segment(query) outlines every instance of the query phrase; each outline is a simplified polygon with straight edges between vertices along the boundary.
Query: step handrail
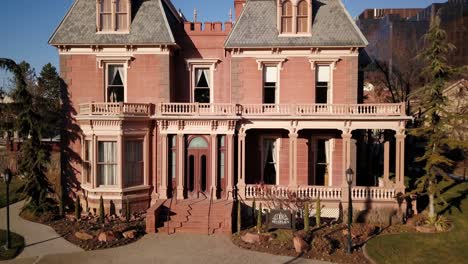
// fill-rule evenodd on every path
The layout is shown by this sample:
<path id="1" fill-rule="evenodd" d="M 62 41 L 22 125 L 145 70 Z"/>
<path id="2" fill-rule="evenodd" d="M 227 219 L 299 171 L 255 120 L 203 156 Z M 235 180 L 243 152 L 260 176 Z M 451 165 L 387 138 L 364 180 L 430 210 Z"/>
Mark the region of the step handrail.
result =
<path id="1" fill-rule="evenodd" d="M 211 208 L 213 200 L 213 186 L 211 189 L 210 199 L 208 211 L 208 224 L 207 231 L 209 237 L 210 234 L 210 224 Z"/>

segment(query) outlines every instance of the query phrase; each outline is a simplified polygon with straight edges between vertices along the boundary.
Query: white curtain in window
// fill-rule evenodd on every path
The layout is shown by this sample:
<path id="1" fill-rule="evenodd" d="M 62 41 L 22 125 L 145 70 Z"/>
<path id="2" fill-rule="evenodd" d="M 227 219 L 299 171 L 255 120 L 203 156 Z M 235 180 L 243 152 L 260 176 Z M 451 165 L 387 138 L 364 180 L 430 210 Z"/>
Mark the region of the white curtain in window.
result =
<path id="1" fill-rule="evenodd" d="M 99 151 L 98 149 L 99 158 L 98 163 L 104 163 L 99 165 L 100 185 L 116 185 L 116 176 L 117 172 L 116 159 L 116 142 L 99 142 Z"/>
<path id="2" fill-rule="evenodd" d="M 120 65 L 121 66 L 117 66 L 117 69 L 119 73 L 123 84 L 125 84 L 125 78 L 126 78 L 125 74 L 124 67 Z"/>
<path id="3" fill-rule="evenodd" d="M 318 66 L 317 69 L 317 81 L 320 82 L 329 82 L 330 80 L 330 66 Z"/>
<path id="4" fill-rule="evenodd" d="M 270 150 L 270 145 L 271 145 L 269 140 L 264 140 L 263 147 L 263 168 L 262 166 L 263 170 L 266 166 L 268 159 L 269 152 Z"/>
<path id="5" fill-rule="evenodd" d="M 268 66 L 264 67 L 264 74 L 265 82 L 272 82 L 276 83 L 277 81 L 277 76 L 278 70 L 277 72 L 277 67 L 273 66 Z"/>
<path id="6" fill-rule="evenodd" d="M 208 87 L 212 86 L 210 84 L 210 70 L 208 69 L 204 69 L 203 72 L 205 76 L 206 80 L 208 84 Z"/>
<path id="7" fill-rule="evenodd" d="M 277 150 L 276 152 L 277 148 L 277 140 L 272 140 L 271 143 L 271 147 L 272 157 L 274 164 L 276 172 L 278 173 L 277 160 Z"/>

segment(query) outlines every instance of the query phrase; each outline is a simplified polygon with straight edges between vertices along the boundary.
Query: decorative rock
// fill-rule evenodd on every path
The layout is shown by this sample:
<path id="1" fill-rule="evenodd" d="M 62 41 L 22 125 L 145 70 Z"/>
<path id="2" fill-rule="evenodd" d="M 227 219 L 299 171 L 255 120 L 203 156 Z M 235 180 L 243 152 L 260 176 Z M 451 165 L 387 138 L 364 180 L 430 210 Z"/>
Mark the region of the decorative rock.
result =
<path id="1" fill-rule="evenodd" d="M 116 240 L 116 238 L 113 232 L 112 231 L 109 231 L 105 232 L 101 232 L 98 236 L 98 241 L 103 242 L 111 242 Z"/>
<path id="2" fill-rule="evenodd" d="M 124 234 L 122 234 L 124 238 L 128 238 L 131 239 L 135 238 L 137 233 L 136 230 L 131 230 L 127 231 L 122 233 Z"/>
<path id="3" fill-rule="evenodd" d="M 86 240 L 90 240 L 94 237 L 93 236 L 83 231 L 80 231 L 75 233 L 75 237 L 76 237 L 81 240 L 88 241 Z"/>
<path id="4" fill-rule="evenodd" d="M 299 253 L 303 252 L 306 253 L 309 249 L 310 248 L 309 246 L 301 237 L 295 236 L 293 239 L 294 247 L 296 252 Z"/>
<path id="5" fill-rule="evenodd" d="M 257 234 L 249 233 L 244 234 L 246 235 L 241 236 L 241 240 L 245 242 L 250 244 L 259 243 L 260 241 L 260 236 Z"/>

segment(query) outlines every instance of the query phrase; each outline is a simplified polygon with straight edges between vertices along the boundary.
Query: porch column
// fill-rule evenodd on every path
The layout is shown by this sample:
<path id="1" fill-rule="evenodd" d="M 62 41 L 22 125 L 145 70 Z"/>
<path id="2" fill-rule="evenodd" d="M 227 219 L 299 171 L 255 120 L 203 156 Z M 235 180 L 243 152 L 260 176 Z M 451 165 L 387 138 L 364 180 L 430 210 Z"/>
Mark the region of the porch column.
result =
<path id="1" fill-rule="evenodd" d="M 212 133 L 211 138 L 211 187 L 210 191 L 211 195 L 216 194 L 217 186 L 217 159 L 218 155 L 217 151 L 218 149 L 217 144 L 217 135 Z"/>
<path id="2" fill-rule="evenodd" d="M 384 142 L 384 179 L 384 183 L 385 185 L 389 183 L 390 161 L 390 142 L 386 141 L 387 142 Z"/>
<path id="3" fill-rule="evenodd" d="M 347 182 L 346 177 L 346 170 L 351 167 L 351 140 L 352 136 L 351 131 L 346 129 L 347 130 L 343 130 L 342 135 L 342 153 L 343 157 L 342 178 L 342 201 L 346 203 L 349 202 L 349 191 Z M 353 184 L 354 186 L 356 179 L 356 173 L 354 175 Z"/>
<path id="4" fill-rule="evenodd" d="M 230 200 L 232 200 L 232 196 L 234 173 L 234 135 L 232 134 L 228 134 L 227 136 L 226 134 L 227 144 L 227 159 L 228 157 L 227 164 L 227 179 L 226 188 L 225 192 L 228 197 L 226 197 Z"/>
<path id="5" fill-rule="evenodd" d="M 153 130 L 151 135 L 152 137 L 151 150 L 152 154 L 151 159 L 151 164 L 152 180 L 150 184 L 153 186 L 153 190 L 151 196 L 151 206 L 154 205 L 159 197 L 157 185 L 158 186 L 160 182 L 157 180 L 158 170 L 157 172 L 159 166 L 157 166 L 158 162 L 158 152 L 157 154 L 158 137 L 157 126 L 154 126 L 152 130 Z"/>
<path id="6" fill-rule="evenodd" d="M 238 181 L 237 185 L 239 194 L 242 199 L 245 199 L 245 185 L 246 187 L 245 180 L 245 143 L 246 133 L 244 132 L 240 132 L 238 136 Z"/>
<path id="7" fill-rule="evenodd" d="M 167 172 L 167 168 L 168 162 L 167 158 L 168 154 L 168 135 L 166 134 L 162 134 L 160 135 L 161 139 L 161 185 L 159 190 L 160 196 L 158 196 L 162 199 L 167 199 L 167 176 L 168 178 Z"/>
<path id="8" fill-rule="evenodd" d="M 289 187 L 292 188 L 296 188 L 297 186 L 297 143 L 298 133 L 294 132 L 290 132 L 289 135 Z"/>
<path id="9" fill-rule="evenodd" d="M 177 199 L 181 199 L 180 200 L 184 199 L 184 174 L 185 164 L 184 160 L 185 154 L 185 141 L 184 134 L 177 134 L 177 163 L 176 161 L 178 174 L 177 176 L 178 180 L 177 181 Z"/>
<path id="10" fill-rule="evenodd" d="M 395 174 L 396 178 L 395 182 L 396 186 L 400 191 L 404 191 L 405 186 L 404 184 L 405 162 L 405 138 L 406 136 L 404 131 L 397 131 L 397 134 L 395 135 L 396 141 L 396 163 Z"/>
<path id="11" fill-rule="evenodd" d="M 100 179 L 98 179 L 97 161 L 98 157 L 98 140 L 95 134 L 93 132 L 92 139 L 92 178 L 91 176 L 92 186 L 93 188 L 97 188 L 99 183 Z"/>

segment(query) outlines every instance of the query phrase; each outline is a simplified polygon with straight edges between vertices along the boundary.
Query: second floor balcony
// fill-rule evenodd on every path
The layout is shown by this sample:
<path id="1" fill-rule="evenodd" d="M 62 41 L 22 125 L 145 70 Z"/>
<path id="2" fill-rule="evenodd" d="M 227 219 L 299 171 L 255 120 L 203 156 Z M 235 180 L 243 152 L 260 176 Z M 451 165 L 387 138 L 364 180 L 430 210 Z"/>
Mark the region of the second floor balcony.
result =
<path id="1" fill-rule="evenodd" d="M 405 103 L 387 104 L 239 104 L 217 103 L 210 104 L 198 103 L 160 103 L 156 105 L 150 104 L 128 103 L 98 103 L 92 102 L 79 105 L 79 116 L 84 117 L 142 117 L 169 118 L 208 118 L 212 117 L 258 119 L 266 118 L 271 119 L 283 119 L 291 118 L 300 119 L 315 118 L 319 119 L 334 118 L 367 118 L 371 119 L 402 118 L 406 118 Z"/>

